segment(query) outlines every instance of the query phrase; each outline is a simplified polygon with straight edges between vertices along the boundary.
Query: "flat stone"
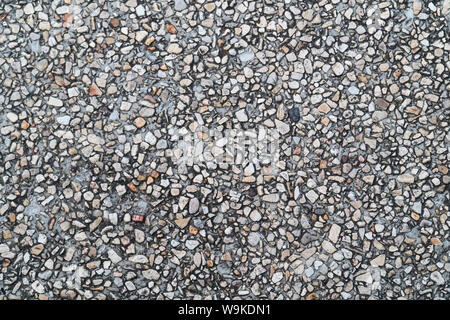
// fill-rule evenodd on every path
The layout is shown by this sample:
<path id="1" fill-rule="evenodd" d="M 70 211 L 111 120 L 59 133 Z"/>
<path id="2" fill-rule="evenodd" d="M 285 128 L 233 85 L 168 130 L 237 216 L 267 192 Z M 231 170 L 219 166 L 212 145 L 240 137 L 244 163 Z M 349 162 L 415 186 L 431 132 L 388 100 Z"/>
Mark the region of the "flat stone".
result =
<path id="1" fill-rule="evenodd" d="M 339 225 L 335 224 L 333 224 L 330 229 L 328 237 L 329 237 L 330 241 L 334 242 L 332 243 L 337 243 L 341 229 L 341 227 Z"/>
<path id="2" fill-rule="evenodd" d="M 432 272 L 430 277 L 436 284 L 437 285 L 443 285 L 445 284 L 445 280 L 441 273 L 439 271 L 436 271 Z"/>
<path id="3" fill-rule="evenodd" d="M 375 267 L 379 267 L 384 266 L 385 262 L 385 256 L 386 255 L 382 254 L 371 260 L 370 264 Z"/>
<path id="4" fill-rule="evenodd" d="M 332 254 L 337 251 L 336 250 L 336 249 L 332 243 L 326 240 L 325 239 L 322 243 L 322 247 L 327 253 Z"/>
<path id="5" fill-rule="evenodd" d="M 386 118 L 387 118 L 387 112 L 383 111 L 375 111 L 372 116 L 372 119 L 375 121 L 380 121 Z"/>
<path id="6" fill-rule="evenodd" d="M 92 84 L 89 89 L 89 95 L 92 96 L 98 96 L 102 95 L 102 91 L 100 90 L 96 84 Z"/>
<path id="7" fill-rule="evenodd" d="M 248 236 L 248 243 L 252 246 L 257 246 L 260 240 L 260 236 L 259 233 L 254 232 L 250 232 Z"/>
<path id="8" fill-rule="evenodd" d="M 187 8 L 187 6 L 184 0 L 175 0 L 174 9 L 177 11 L 181 11 Z"/>
<path id="9" fill-rule="evenodd" d="M 315 191 L 311 190 L 310 191 L 309 190 L 307 194 L 306 192 L 306 195 L 307 199 L 311 201 L 313 203 L 317 202 L 316 201 L 319 197 L 317 193 Z"/>
<path id="10" fill-rule="evenodd" d="M 41 59 L 43 60 L 39 60 L 36 64 L 36 69 L 40 72 L 42 72 L 46 70 L 48 66 L 48 60 L 46 59 Z"/>
<path id="11" fill-rule="evenodd" d="M 246 122 L 248 121 L 248 117 L 245 110 L 243 109 L 239 109 L 241 110 L 237 111 L 235 115 L 238 120 L 238 121 L 242 122 Z"/>
<path id="12" fill-rule="evenodd" d="M 62 125 L 68 125 L 70 123 L 71 117 L 67 115 L 63 116 L 56 117 L 56 122 L 57 122 Z"/>
<path id="13" fill-rule="evenodd" d="M 109 249 L 111 250 L 108 250 L 108 256 L 112 263 L 116 264 L 117 263 L 123 260 L 122 259 L 113 249 Z"/>
<path id="14" fill-rule="evenodd" d="M 151 145 L 155 145 L 157 141 L 156 137 L 151 132 L 147 132 L 144 138 L 145 142 L 146 142 Z"/>
<path id="15" fill-rule="evenodd" d="M 275 203 L 279 201 L 279 194 L 267 194 L 269 195 L 264 195 L 262 198 L 262 200 L 266 202 Z"/>
<path id="16" fill-rule="evenodd" d="M 208 2 L 210 3 L 206 3 L 204 6 L 204 7 L 207 12 L 211 12 L 215 10 L 215 4 L 212 2 Z"/>
<path id="17" fill-rule="evenodd" d="M 130 257 L 128 259 L 130 262 L 144 264 L 148 263 L 148 258 L 146 256 L 142 255 L 134 255 Z"/>
<path id="18" fill-rule="evenodd" d="M 327 105 L 329 104 L 323 103 L 318 107 L 318 109 L 319 111 L 326 114 L 331 110 L 329 106 Z"/>
<path id="19" fill-rule="evenodd" d="M 36 244 L 38 245 L 34 245 L 31 249 L 31 253 L 34 255 L 38 255 L 43 251 L 44 247 L 44 245 L 42 244 Z"/>
<path id="20" fill-rule="evenodd" d="M 186 244 L 187 249 L 192 250 L 196 248 L 200 243 L 196 240 L 187 240 L 185 244 Z"/>
<path id="21" fill-rule="evenodd" d="M 48 101 L 48 103 L 50 106 L 61 107 L 63 106 L 63 104 L 62 100 L 59 99 L 54 97 L 50 97 Z"/>
<path id="22" fill-rule="evenodd" d="M 87 137 L 88 142 L 94 144 L 100 145 L 104 145 L 105 143 L 104 139 L 94 134 L 89 134 Z"/>
<path id="23" fill-rule="evenodd" d="M 160 276 L 160 275 L 156 270 L 152 269 L 147 269 L 149 270 L 143 270 L 142 272 L 142 276 L 146 279 L 154 281 L 159 280 Z"/>
<path id="24" fill-rule="evenodd" d="M 402 174 L 397 177 L 397 181 L 401 183 L 414 183 L 414 176 L 410 174 Z"/>
<path id="25" fill-rule="evenodd" d="M 290 126 L 282 121 L 275 119 L 275 124 L 277 129 L 280 133 L 280 134 L 284 135 L 290 132 Z"/>
<path id="26" fill-rule="evenodd" d="M 189 213 L 191 214 L 195 213 L 199 210 L 199 206 L 200 204 L 198 199 L 196 198 L 192 198 L 189 202 Z"/>

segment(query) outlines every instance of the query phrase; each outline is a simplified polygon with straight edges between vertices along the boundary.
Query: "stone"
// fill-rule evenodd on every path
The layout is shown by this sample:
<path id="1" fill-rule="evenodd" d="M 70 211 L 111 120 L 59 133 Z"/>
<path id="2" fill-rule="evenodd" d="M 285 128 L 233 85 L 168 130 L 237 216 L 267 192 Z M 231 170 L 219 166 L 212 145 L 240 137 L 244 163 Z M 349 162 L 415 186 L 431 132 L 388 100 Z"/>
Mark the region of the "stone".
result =
<path id="1" fill-rule="evenodd" d="M 443 285 L 445 284 L 445 280 L 441 273 L 439 271 L 435 271 L 431 273 L 431 280 L 433 280 L 438 286 Z"/>
<path id="2" fill-rule="evenodd" d="M 326 114 L 331 110 L 329 106 L 327 105 L 329 104 L 323 103 L 318 107 L 318 109 L 319 111 Z"/>
<path id="3" fill-rule="evenodd" d="M 328 254 L 332 254 L 336 252 L 336 249 L 332 243 L 326 240 L 325 239 L 322 243 L 322 247 Z"/>
<path id="4" fill-rule="evenodd" d="M 33 255 L 40 255 L 44 248 L 44 245 L 42 244 L 36 244 L 38 245 L 34 245 L 31 249 L 32 250 L 30 250 Z"/>
<path id="5" fill-rule="evenodd" d="M 175 10 L 178 11 L 182 11 L 186 9 L 187 7 L 187 5 L 184 0 L 175 0 L 174 7 Z"/>
<path id="6" fill-rule="evenodd" d="M 166 29 L 169 33 L 173 34 L 177 34 L 178 32 L 175 26 L 171 24 L 166 24 Z"/>
<path id="7" fill-rule="evenodd" d="M 54 97 L 50 97 L 48 101 L 48 103 L 50 106 L 61 107 L 63 106 L 63 104 L 62 100 L 59 99 Z"/>
<path id="8" fill-rule="evenodd" d="M 119 27 L 120 23 L 120 20 L 117 18 L 112 18 L 109 23 L 111 27 L 115 28 Z"/>
<path id="9" fill-rule="evenodd" d="M 263 201 L 271 203 L 277 203 L 279 200 L 279 195 L 277 194 L 267 194 L 269 195 L 264 195 L 262 198 Z"/>
<path id="10" fill-rule="evenodd" d="M 344 66 L 339 62 L 335 62 L 337 63 L 333 64 L 332 69 L 333 73 L 337 76 L 341 76 L 344 72 L 345 71 Z"/>
<path id="11" fill-rule="evenodd" d="M 285 135 L 290 132 L 290 126 L 282 121 L 275 119 L 275 124 L 277 129 L 280 134 Z"/>
<path id="12" fill-rule="evenodd" d="M 299 109 L 298 107 L 294 107 L 290 109 L 289 108 L 288 114 L 290 118 L 293 122 L 297 122 L 300 121 L 300 114 Z"/>
<path id="13" fill-rule="evenodd" d="M 128 260 L 134 263 L 137 263 L 144 264 L 148 263 L 148 258 L 146 256 L 142 255 L 132 255 Z"/>
<path id="14" fill-rule="evenodd" d="M 307 199 L 313 203 L 315 203 L 319 197 L 317 193 L 315 191 L 311 190 L 306 193 L 306 195 Z"/>
<path id="15" fill-rule="evenodd" d="M 32 3 L 27 3 L 29 4 L 26 4 L 23 8 L 24 13 L 27 15 L 29 15 L 35 13 L 35 11 Z"/>
<path id="16" fill-rule="evenodd" d="M 387 119 L 387 112 L 383 111 L 375 111 L 372 116 L 372 119 L 375 121 L 380 121 L 385 119 L 386 117 Z"/>
<path id="17" fill-rule="evenodd" d="M 380 267 L 384 265 L 385 263 L 385 255 L 383 254 L 380 255 L 370 261 L 370 264 L 375 267 Z"/>
<path id="18" fill-rule="evenodd" d="M 200 243 L 196 240 L 187 240 L 186 243 L 186 248 L 190 250 L 194 250 Z"/>
<path id="19" fill-rule="evenodd" d="M 145 126 L 146 122 L 145 118 L 139 117 L 134 120 L 134 124 L 135 124 L 137 128 L 141 128 Z"/>
<path id="20" fill-rule="evenodd" d="M 70 123 L 71 117 L 67 115 L 63 116 L 60 116 L 56 118 L 56 122 L 57 122 L 62 125 L 68 125 Z"/>
<path id="21" fill-rule="evenodd" d="M 413 12 L 416 16 L 420 13 L 422 8 L 422 4 L 421 1 L 413 1 L 412 4 L 413 8 Z"/>
<path id="22" fill-rule="evenodd" d="M 102 95 L 102 91 L 100 90 L 96 84 L 92 84 L 89 89 L 89 95 L 92 96 L 100 96 Z"/>
<path id="23" fill-rule="evenodd" d="M 170 43 L 167 49 L 168 54 L 169 53 L 178 54 L 182 52 L 182 48 L 180 47 L 178 43 Z"/>
<path id="24" fill-rule="evenodd" d="M 111 262 L 115 264 L 120 262 L 121 260 L 122 262 L 122 258 L 112 249 L 111 249 L 109 250 L 108 251 L 108 256 L 111 261 Z"/>
<path id="25" fill-rule="evenodd" d="M 249 245 L 253 246 L 257 246 L 259 243 L 260 239 L 260 235 L 258 233 L 254 232 L 250 232 L 250 234 L 248 236 L 248 241 Z"/>
<path id="26" fill-rule="evenodd" d="M 142 276 L 146 279 L 154 281 L 158 280 L 160 278 L 160 274 L 155 270 L 153 269 L 149 269 L 147 270 L 143 270 L 142 272 Z"/>
<path id="27" fill-rule="evenodd" d="M 18 115 L 12 112 L 8 112 L 6 115 L 6 118 L 13 123 L 17 122 L 19 118 L 18 119 Z"/>
<path id="28" fill-rule="evenodd" d="M 40 72 L 42 72 L 46 70 L 48 66 L 48 60 L 46 59 L 41 59 L 43 60 L 39 60 L 36 64 L 36 69 Z"/>
<path id="29" fill-rule="evenodd" d="M 212 2 L 208 2 L 210 3 L 206 3 L 204 6 L 204 7 L 207 12 L 211 12 L 215 10 L 215 4 Z"/>
<path id="30" fill-rule="evenodd" d="M 152 134 L 152 132 L 148 131 L 150 132 L 147 132 L 144 138 L 145 142 L 149 143 L 151 145 L 155 145 L 157 141 L 156 137 Z"/>
<path id="31" fill-rule="evenodd" d="M 402 174 L 397 177 L 397 181 L 401 183 L 408 183 L 406 184 L 414 183 L 414 176 L 410 174 Z"/>
<path id="32" fill-rule="evenodd" d="M 175 224 L 181 229 L 185 228 L 188 224 L 190 220 L 190 218 L 182 218 L 184 219 L 179 219 L 175 220 Z"/>
<path id="33" fill-rule="evenodd" d="M 328 236 L 330 241 L 334 243 L 337 243 L 341 229 L 341 227 L 339 225 L 335 224 L 333 224 L 330 229 L 329 234 Z"/>
<path id="34" fill-rule="evenodd" d="M 248 121 L 248 117 L 245 110 L 244 109 L 240 109 L 240 110 L 236 112 L 236 115 L 235 113 L 237 120 L 238 118 L 238 121 L 242 122 L 246 122 Z"/>
<path id="35" fill-rule="evenodd" d="M 189 202 L 189 213 L 191 214 L 196 213 L 199 209 L 199 204 L 200 204 L 198 199 L 196 198 L 192 198 Z"/>

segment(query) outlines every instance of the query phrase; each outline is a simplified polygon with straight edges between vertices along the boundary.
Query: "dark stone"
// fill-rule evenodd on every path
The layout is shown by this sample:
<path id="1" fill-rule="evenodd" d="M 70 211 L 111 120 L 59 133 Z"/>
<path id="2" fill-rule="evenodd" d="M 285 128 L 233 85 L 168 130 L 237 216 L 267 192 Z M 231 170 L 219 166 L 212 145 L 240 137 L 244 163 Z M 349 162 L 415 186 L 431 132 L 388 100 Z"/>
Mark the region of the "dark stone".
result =
<path id="1" fill-rule="evenodd" d="M 290 119 L 294 122 L 298 122 L 300 119 L 300 113 L 298 107 L 294 107 L 290 109 L 289 108 L 288 112 Z"/>
<path id="2" fill-rule="evenodd" d="M 252 197 L 256 196 L 257 193 L 256 188 L 252 187 L 250 187 L 249 192 L 249 196 Z"/>

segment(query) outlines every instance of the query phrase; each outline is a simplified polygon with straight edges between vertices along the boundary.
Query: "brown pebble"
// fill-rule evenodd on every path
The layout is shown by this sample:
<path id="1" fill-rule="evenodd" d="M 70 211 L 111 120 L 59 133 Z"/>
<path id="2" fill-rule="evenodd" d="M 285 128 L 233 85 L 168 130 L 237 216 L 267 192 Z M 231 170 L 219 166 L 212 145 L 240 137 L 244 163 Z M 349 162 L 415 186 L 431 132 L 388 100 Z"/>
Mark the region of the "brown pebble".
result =
<path id="1" fill-rule="evenodd" d="M 29 127 L 30 126 L 28 122 L 24 120 L 23 120 L 21 124 L 21 127 L 23 130 L 27 130 Z"/>
<path id="2" fill-rule="evenodd" d="M 135 187 L 133 183 L 130 183 L 127 185 L 130 190 L 136 193 L 137 192 L 138 192 L 137 188 Z"/>
<path id="3" fill-rule="evenodd" d="M 38 244 L 34 246 L 31 249 L 31 253 L 34 255 L 38 255 L 42 252 L 44 248 L 43 244 Z"/>
<path id="4" fill-rule="evenodd" d="M 112 18 L 110 21 L 110 26 L 114 28 L 117 28 L 120 24 L 120 20 L 117 18 Z"/>
<path id="5" fill-rule="evenodd" d="M 102 94 L 101 90 L 96 86 L 98 85 L 92 84 L 90 87 L 89 91 L 89 95 L 92 96 L 100 96 Z"/>
<path id="6" fill-rule="evenodd" d="M 146 120 L 144 118 L 140 117 L 139 117 L 134 120 L 134 124 L 135 124 L 137 128 L 141 128 L 146 125 Z"/>
<path id="7" fill-rule="evenodd" d="M 179 219 L 175 220 L 176 225 L 180 228 L 182 229 L 186 227 L 190 220 L 190 218 L 185 218 L 183 219 Z"/>
<path id="8" fill-rule="evenodd" d="M 191 225 L 189 227 L 189 233 L 193 235 L 196 235 L 198 233 L 198 229 L 195 227 Z"/>
<path id="9" fill-rule="evenodd" d="M 175 26 L 171 24 L 166 24 L 166 29 L 169 33 L 173 34 L 177 34 L 178 31 L 177 30 Z"/>
<path id="10" fill-rule="evenodd" d="M 152 170 L 151 175 L 153 178 L 157 179 L 159 176 L 159 172 L 155 170 Z"/>

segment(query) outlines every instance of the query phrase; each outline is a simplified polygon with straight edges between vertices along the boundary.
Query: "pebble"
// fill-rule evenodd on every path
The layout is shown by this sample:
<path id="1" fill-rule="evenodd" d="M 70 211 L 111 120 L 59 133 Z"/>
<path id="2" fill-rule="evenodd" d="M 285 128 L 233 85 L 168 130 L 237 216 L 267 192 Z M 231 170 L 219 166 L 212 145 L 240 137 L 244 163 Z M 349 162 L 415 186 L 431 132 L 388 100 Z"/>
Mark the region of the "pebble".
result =
<path id="1" fill-rule="evenodd" d="M 140 117 L 139 117 L 134 120 L 134 124 L 135 124 L 137 128 L 143 128 L 141 127 L 145 126 L 146 122 L 144 118 Z"/>
<path id="2" fill-rule="evenodd" d="M 329 234 L 329 238 L 331 242 L 336 243 L 338 242 L 339 235 L 341 230 L 341 227 L 339 225 L 335 224 L 333 224 L 330 229 Z"/>
<path id="3" fill-rule="evenodd" d="M 13 123 L 17 122 L 19 118 L 18 115 L 12 112 L 8 112 L 6 115 L 7 119 Z"/>
<path id="4" fill-rule="evenodd" d="M 300 113 L 298 108 L 296 107 L 292 107 L 294 108 L 289 109 L 288 113 L 290 118 L 293 122 L 297 122 L 300 121 Z"/>
<path id="5" fill-rule="evenodd" d="M 187 7 L 187 5 L 185 1 L 183 0 L 175 0 L 174 9 L 177 11 L 181 11 L 186 9 Z"/>
<path id="6" fill-rule="evenodd" d="M 238 121 L 242 122 L 246 122 L 248 121 L 248 117 L 244 109 L 242 109 L 236 112 L 236 117 L 238 120 Z"/>
<path id="7" fill-rule="evenodd" d="M 335 62 L 337 63 L 333 64 L 332 69 L 335 75 L 340 76 L 344 73 L 345 70 L 343 65 L 339 62 Z"/>
<path id="8" fill-rule="evenodd" d="M 59 99 L 54 97 L 50 97 L 48 101 L 48 103 L 50 106 L 61 107 L 63 106 L 63 104 L 62 100 Z"/>
<path id="9" fill-rule="evenodd" d="M 189 213 L 191 214 L 196 213 L 199 209 L 199 200 L 196 198 L 194 198 L 189 201 Z"/>
<path id="10" fill-rule="evenodd" d="M 406 184 L 414 183 L 414 176 L 410 174 L 402 174 L 397 177 L 397 181 L 401 183 L 408 183 Z"/>
<path id="11" fill-rule="evenodd" d="M 313 203 L 315 203 L 319 197 L 319 195 L 313 190 L 311 190 L 306 193 L 306 197 Z"/>
<path id="12" fill-rule="evenodd" d="M 67 115 L 65 116 L 60 116 L 56 118 L 56 120 L 59 124 L 64 125 L 68 125 L 70 123 L 71 117 Z"/>
<path id="13" fill-rule="evenodd" d="M 279 201 L 279 194 L 267 194 L 269 195 L 264 195 L 262 198 L 263 201 L 271 203 L 275 203 Z"/>

